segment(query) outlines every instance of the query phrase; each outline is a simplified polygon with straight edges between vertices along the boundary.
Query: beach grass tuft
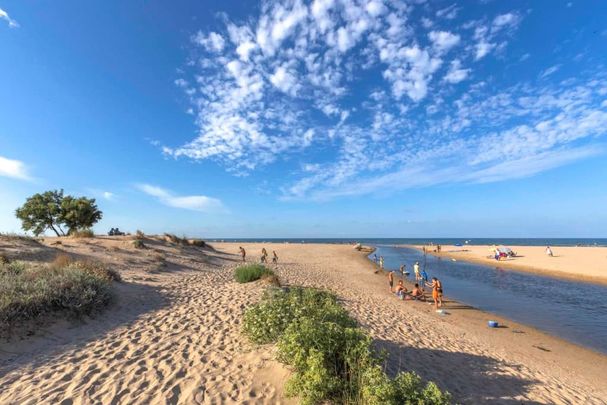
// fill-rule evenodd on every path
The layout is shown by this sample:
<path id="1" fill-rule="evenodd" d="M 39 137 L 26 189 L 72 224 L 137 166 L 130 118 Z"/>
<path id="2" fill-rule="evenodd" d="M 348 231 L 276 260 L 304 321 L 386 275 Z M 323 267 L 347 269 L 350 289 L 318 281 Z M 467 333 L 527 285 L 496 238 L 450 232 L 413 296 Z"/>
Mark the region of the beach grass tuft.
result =
<path id="1" fill-rule="evenodd" d="M 298 396 L 303 404 L 333 403 L 356 404 L 415 404 L 442 405 L 450 403 L 450 393 L 442 392 L 432 381 L 424 385 L 417 374 L 410 372 L 401 372 L 391 379 L 382 368 L 382 358 L 373 347 L 372 340 L 348 314 L 335 295 L 325 291 L 309 288 L 292 288 L 286 289 L 272 288 L 267 291 L 262 301 L 245 312 L 243 331 L 255 343 L 262 344 L 275 343 L 277 347 L 277 359 L 292 369 L 293 373 L 286 385 L 286 392 L 292 396 Z"/>
<path id="2" fill-rule="evenodd" d="M 0 329 L 7 330 L 17 322 L 35 319 L 45 314 L 56 312 L 61 312 L 71 316 L 80 316 L 93 313 L 108 304 L 111 298 L 111 281 L 120 280 L 119 274 L 98 263 L 74 261 L 64 258 L 49 264 L 34 264 L 16 261 L 5 264 L 0 264 Z"/>
<path id="3" fill-rule="evenodd" d="M 250 264 L 238 267 L 235 271 L 235 278 L 237 282 L 242 283 L 246 283 L 258 280 L 262 278 L 271 278 L 273 281 L 275 278 L 275 274 L 271 270 L 264 266 L 259 264 Z"/>

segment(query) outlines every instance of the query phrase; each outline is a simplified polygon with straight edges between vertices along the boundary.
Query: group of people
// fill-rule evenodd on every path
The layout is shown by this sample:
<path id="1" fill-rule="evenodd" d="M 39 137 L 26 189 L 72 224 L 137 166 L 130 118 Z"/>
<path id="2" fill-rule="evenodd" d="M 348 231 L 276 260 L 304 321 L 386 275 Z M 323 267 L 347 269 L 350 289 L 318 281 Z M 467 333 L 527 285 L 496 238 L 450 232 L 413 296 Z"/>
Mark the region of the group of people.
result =
<path id="1" fill-rule="evenodd" d="M 432 277 L 431 282 L 428 281 L 428 276 L 424 268 L 420 271 L 419 262 L 416 262 L 413 267 L 415 275 L 415 281 L 414 288 L 409 292 L 405 286 L 403 280 L 399 280 L 395 288 L 394 285 L 394 271 L 389 271 L 387 276 L 390 290 L 390 292 L 396 294 L 400 299 L 407 300 L 419 300 L 426 301 L 424 286 L 431 289 L 435 307 L 436 310 L 443 305 L 442 299 L 443 295 L 442 282 L 435 277 Z M 402 277 L 408 274 L 406 271 L 406 265 L 403 263 L 400 267 L 400 272 Z"/>
<path id="2" fill-rule="evenodd" d="M 261 251 L 261 255 L 260 262 L 263 263 L 268 263 L 268 253 L 264 246 Z M 246 262 L 246 250 L 241 246 L 238 248 L 243 262 Z M 273 264 L 277 264 L 278 262 L 278 258 L 277 254 L 275 250 L 273 250 L 272 253 L 273 254 L 272 258 L 272 262 Z"/>

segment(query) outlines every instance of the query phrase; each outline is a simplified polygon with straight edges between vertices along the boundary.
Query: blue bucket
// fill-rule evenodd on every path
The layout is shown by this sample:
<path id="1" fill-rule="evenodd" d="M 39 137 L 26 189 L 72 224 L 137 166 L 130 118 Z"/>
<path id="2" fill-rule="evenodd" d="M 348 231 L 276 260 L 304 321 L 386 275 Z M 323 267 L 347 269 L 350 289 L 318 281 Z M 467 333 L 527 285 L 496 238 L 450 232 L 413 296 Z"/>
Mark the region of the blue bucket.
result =
<path id="1" fill-rule="evenodd" d="M 498 322 L 496 321 L 491 320 L 489 321 L 488 322 L 488 326 L 492 328 L 497 328 L 498 326 Z"/>

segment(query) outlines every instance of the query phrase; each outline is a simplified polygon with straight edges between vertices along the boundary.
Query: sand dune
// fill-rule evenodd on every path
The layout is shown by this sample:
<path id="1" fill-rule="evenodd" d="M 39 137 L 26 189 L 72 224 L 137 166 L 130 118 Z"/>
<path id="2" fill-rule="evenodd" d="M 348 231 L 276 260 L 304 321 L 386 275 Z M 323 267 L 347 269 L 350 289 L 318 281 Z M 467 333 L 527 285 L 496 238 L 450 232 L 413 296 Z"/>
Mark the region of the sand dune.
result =
<path id="1" fill-rule="evenodd" d="M 239 285 L 232 280 L 232 270 L 238 263 L 236 244 L 216 244 L 216 251 L 176 246 L 159 241 L 146 241 L 149 249 L 135 250 L 128 239 L 106 239 L 69 241 L 57 248 L 71 254 L 102 259 L 120 270 L 126 282 L 117 285 L 118 301 L 101 314 L 84 322 L 51 321 L 36 329 L 34 335 L 0 343 L 0 403 L 20 404 L 57 403 L 203 403 L 276 404 L 297 402 L 285 399 L 282 387 L 289 371 L 273 360 L 272 348 L 252 347 L 240 333 L 241 316 L 245 308 L 258 300 L 264 287 L 261 282 Z M 463 403 L 571 403 L 600 404 L 607 395 L 604 371 L 607 367 L 606 357 L 499 318 L 510 328 L 490 330 L 485 327 L 487 314 L 450 303 L 449 316 L 440 317 L 425 303 L 399 301 L 389 294 L 385 276 L 373 273 L 373 267 L 362 254 L 345 245 L 265 244 L 269 248 L 277 250 L 281 262 L 275 268 L 283 283 L 327 288 L 336 292 L 348 309 L 374 337 L 377 346 L 389 352 L 387 371 L 414 370 L 452 392 L 456 400 Z M 262 244 L 247 244 L 248 256 L 255 256 Z M 49 254 L 42 245 L 38 254 Z M 167 262 L 159 261 L 160 254 Z"/>
<path id="2" fill-rule="evenodd" d="M 0 403 L 22 404 L 57 403 L 219 403 L 266 404 L 285 403 L 281 389 L 288 372 L 273 360 L 270 349 L 252 348 L 240 333 L 241 314 L 246 307 L 258 299 L 263 287 L 260 283 L 247 288 L 246 293 L 235 283 L 229 266 L 213 267 L 199 264 L 201 252 L 189 248 L 187 253 L 178 248 L 164 247 L 165 254 L 180 258 L 180 266 L 174 262 L 160 272 L 134 266 L 125 271 L 127 282 L 118 286 L 118 303 L 94 319 L 87 320 L 85 324 L 60 322 L 44 329 L 32 338 L 4 343 L 0 346 Z M 125 249 L 131 263 L 146 262 L 141 256 L 150 252 L 129 252 Z M 218 254 L 206 259 L 228 263 L 229 256 Z M 89 244 L 76 246 L 72 241 L 73 253 L 83 254 Z"/>

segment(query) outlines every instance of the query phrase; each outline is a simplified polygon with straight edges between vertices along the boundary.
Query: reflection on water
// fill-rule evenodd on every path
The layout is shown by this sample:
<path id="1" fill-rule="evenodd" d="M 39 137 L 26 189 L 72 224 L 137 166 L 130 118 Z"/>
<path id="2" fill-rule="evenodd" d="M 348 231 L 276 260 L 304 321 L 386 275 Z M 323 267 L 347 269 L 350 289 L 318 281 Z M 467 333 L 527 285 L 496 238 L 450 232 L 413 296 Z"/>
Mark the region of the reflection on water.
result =
<path id="1" fill-rule="evenodd" d="M 518 322 L 526 324 L 584 346 L 607 353 L 607 287 L 552 278 L 486 266 L 467 263 L 428 255 L 425 262 L 427 274 L 431 277 L 435 276 L 442 281 L 445 295 L 456 300 L 483 310 L 498 314 Z M 414 281 L 413 264 L 418 260 L 423 268 L 424 260 L 423 254 L 415 249 L 378 245 L 375 255 L 385 257 L 385 268 L 397 270 L 401 264 L 407 264 L 407 270 L 411 272 L 410 279 Z"/>

